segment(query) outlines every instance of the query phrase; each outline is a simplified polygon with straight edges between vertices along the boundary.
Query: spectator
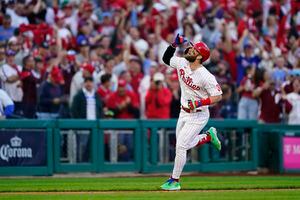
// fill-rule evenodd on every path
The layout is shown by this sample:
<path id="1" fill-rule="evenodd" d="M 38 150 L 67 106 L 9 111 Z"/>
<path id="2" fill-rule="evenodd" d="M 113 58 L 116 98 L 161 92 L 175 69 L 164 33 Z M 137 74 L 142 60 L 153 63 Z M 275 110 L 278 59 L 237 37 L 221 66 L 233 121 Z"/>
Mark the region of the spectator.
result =
<path id="1" fill-rule="evenodd" d="M 128 69 L 130 73 L 132 78 L 131 83 L 132 88 L 135 93 L 138 93 L 138 88 L 143 77 L 142 69 L 142 65 L 140 60 L 133 57 L 134 58 L 131 58 L 129 63 L 128 65 Z"/>
<path id="2" fill-rule="evenodd" d="M 91 25 L 94 25 L 95 21 L 96 23 L 97 18 L 93 13 L 93 4 L 91 2 L 87 1 L 81 1 L 79 5 L 79 14 L 78 12 L 79 21 L 83 20 L 90 21 Z"/>
<path id="3" fill-rule="evenodd" d="M 4 46 L 0 46 L 0 71 L 3 65 L 4 65 L 6 61 L 5 60 L 5 47 Z M 0 88 L 1 86 L 1 81 L 0 83 Z"/>
<path id="4" fill-rule="evenodd" d="M 46 60 L 49 59 L 50 55 L 49 49 L 49 45 L 48 42 L 45 41 L 43 42 L 42 43 L 38 45 L 37 54 L 36 56 L 40 58 L 41 58 L 42 61 L 44 65 L 46 64 Z"/>
<path id="5" fill-rule="evenodd" d="M 132 80 L 132 78 L 131 73 L 127 70 L 123 71 L 122 71 L 119 76 L 119 77 L 117 78 L 122 79 L 126 81 L 126 90 L 131 91 L 133 91 L 133 88 L 131 84 Z"/>
<path id="6" fill-rule="evenodd" d="M 96 91 L 95 92 L 93 78 L 91 77 L 86 77 L 84 80 L 84 85 L 83 87 L 74 97 L 71 108 L 73 118 L 78 118 L 92 120 L 98 119 L 103 117 L 103 103 L 101 99 L 101 98 Z"/>
<path id="7" fill-rule="evenodd" d="M 237 107 L 235 103 L 233 102 L 232 97 L 232 89 L 230 85 L 224 84 L 223 83 L 222 88 L 223 93 L 221 102 L 217 103 L 219 104 L 214 105 L 210 108 L 211 114 L 212 117 L 214 118 L 233 119 L 237 118 Z"/>
<path id="8" fill-rule="evenodd" d="M 141 38 L 139 30 L 135 27 L 130 27 L 129 34 L 126 36 L 125 41 L 126 44 L 130 45 L 130 49 L 131 47 L 133 51 L 134 49 L 135 54 L 140 55 L 138 56 L 144 57 L 147 50 L 149 46 L 149 44 L 145 40 Z"/>
<path id="9" fill-rule="evenodd" d="M 20 42 L 17 37 L 14 36 L 10 38 L 8 42 L 7 48 L 12 50 L 14 51 L 16 55 L 15 56 L 15 64 L 22 66 L 23 60 L 23 58 L 27 55 L 29 54 L 22 50 L 21 47 Z"/>
<path id="10" fill-rule="evenodd" d="M 14 105 L 12 100 L 9 96 L 4 90 L 0 89 L 0 119 L 6 118 L 11 116 L 13 114 L 14 110 Z"/>
<path id="11" fill-rule="evenodd" d="M 228 65 L 229 64 L 224 61 L 222 61 L 218 63 L 217 67 L 216 76 L 215 74 L 217 82 L 221 85 L 225 84 L 230 85 L 232 85 L 233 82 L 232 81 L 231 76 L 229 72 Z"/>
<path id="12" fill-rule="evenodd" d="M 53 58 L 57 58 L 58 57 L 60 53 L 64 52 L 64 53 L 66 52 L 62 51 L 61 44 L 57 44 L 60 42 L 55 38 L 51 38 L 49 42 L 48 40 L 49 50 L 49 57 Z"/>
<path id="13" fill-rule="evenodd" d="M 9 40 L 13 35 L 15 30 L 15 28 L 11 26 L 11 19 L 10 15 L 4 15 L 3 19 L 2 26 L 0 26 L 0 42 L 4 42 Z"/>
<path id="14" fill-rule="evenodd" d="M 161 35 L 161 31 L 159 26 L 158 24 L 158 28 L 155 31 L 155 33 L 149 33 L 148 35 L 148 39 L 149 45 L 150 47 L 148 51 L 146 52 L 145 57 L 148 57 L 152 62 L 154 61 L 159 63 L 160 64 L 164 64 L 162 60 L 163 54 L 167 47 L 168 47 L 168 43 L 163 39 Z M 147 74 L 147 70 L 144 70 L 144 75 L 145 74 Z M 144 65 L 148 64 L 144 61 Z M 145 65 L 144 68 L 144 69 L 146 68 Z"/>
<path id="15" fill-rule="evenodd" d="M 73 78 L 76 71 L 76 67 L 74 51 L 71 50 L 67 52 L 61 51 L 59 52 L 64 52 L 65 55 L 63 55 L 59 65 L 62 72 L 64 81 L 64 85 L 62 86 L 63 92 L 63 94 L 66 99 L 70 99 L 70 91 L 72 79 Z M 70 107 L 69 102 L 67 102 L 62 105 L 60 116 L 60 117 L 65 118 L 70 118 Z"/>
<path id="16" fill-rule="evenodd" d="M 125 63 L 123 58 L 124 56 L 124 54 L 123 47 L 119 47 L 119 49 L 116 49 L 114 53 L 115 55 L 115 59 L 114 59 L 116 64 L 114 66 L 112 72 L 117 76 L 119 76 L 121 72 L 126 71 L 127 69 L 127 67 Z"/>
<path id="17" fill-rule="evenodd" d="M 2 86 L 3 88 L 7 93 L 13 101 L 15 106 L 14 114 L 21 116 L 22 114 L 22 107 L 21 102 L 22 104 L 23 93 L 21 79 L 20 75 L 22 70 L 22 67 L 15 64 L 15 57 L 16 53 L 12 50 L 7 50 L 6 53 L 6 63 L 2 66 L 2 70 L 0 72 L 0 77 L 2 80 Z"/>
<path id="18" fill-rule="evenodd" d="M 29 118 L 35 118 L 36 113 L 37 97 L 37 85 L 39 80 L 35 77 L 32 71 L 34 70 L 35 66 L 35 61 L 33 57 L 33 56 L 28 55 L 30 56 L 26 56 L 23 60 L 23 70 L 21 74 L 22 82 L 22 88 L 24 92 L 25 90 L 22 101 L 22 105 L 24 117 Z"/>
<path id="19" fill-rule="evenodd" d="M 6 48 L 15 51 L 15 64 L 22 66 L 23 58 L 31 52 L 36 62 L 35 69 L 30 71 L 36 79 L 46 80 L 52 66 L 57 65 L 61 68 L 65 81 L 63 88 L 63 93 L 66 97 L 71 92 L 70 103 L 74 96 L 83 86 L 82 70 L 78 69 L 84 63 L 90 63 L 94 68 L 93 76 L 96 86 L 103 74 L 111 74 L 111 86 L 113 91 L 117 91 L 118 79 L 127 79 L 127 87 L 131 87 L 135 91 L 135 95 L 140 97 L 141 117 L 145 117 L 144 112 L 144 102 L 146 93 L 150 86 L 151 71 L 159 65 L 163 65 L 162 56 L 169 42 L 173 41 L 174 32 L 183 34 L 191 41 L 202 40 L 212 47 L 210 61 L 206 67 L 218 77 L 220 83 L 239 86 L 248 66 L 268 70 L 276 83 L 276 88 L 284 86 L 286 95 L 292 91 L 293 73 L 288 74 L 281 73 L 286 69 L 299 68 L 299 33 L 298 28 L 300 24 L 299 5 L 294 1 L 277 2 L 273 1 L 176 1 L 126 1 L 122 0 L 111 2 L 107 1 L 69 0 L 64 1 L 22 0 L 15 1 L 7 0 L 1 1 L 0 22 L 0 46 L 8 40 Z M 73 52 L 70 60 L 65 56 L 61 59 L 59 55 L 62 49 L 69 50 L 74 49 L 78 52 Z M 171 86 L 171 71 L 161 68 L 167 84 Z M 78 75 L 81 80 L 76 90 L 70 90 L 72 79 L 78 80 Z M 7 62 L 0 49 L 0 75 L 1 73 L 1 65 Z M 69 117 L 69 104 L 65 110 L 63 117 Z M 278 65 L 283 57 L 284 63 L 282 71 Z M 233 97 L 230 101 L 237 107 L 237 98 Z M 183 47 L 177 53 L 182 53 Z M 229 63 L 225 68 L 224 62 Z M 6 87 L 3 83 L 1 88 Z M 218 109 L 216 114 L 220 115 Z"/>
<path id="20" fill-rule="evenodd" d="M 79 35 L 77 38 L 77 44 L 79 47 L 79 54 L 76 55 L 76 61 L 77 65 L 81 65 L 80 64 L 85 62 L 89 62 L 90 56 L 90 45 L 88 39 L 83 35 Z"/>
<path id="21" fill-rule="evenodd" d="M 257 100 L 253 97 L 252 93 L 255 86 L 254 83 L 253 77 L 255 72 L 255 68 L 250 66 L 249 65 L 246 69 L 246 75 L 242 80 L 240 85 L 237 90 L 241 97 L 238 104 L 238 119 L 246 119 L 250 120 L 250 119 L 254 120 L 257 119 L 258 108 L 258 104 Z"/>
<path id="22" fill-rule="evenodd" d="M 223 95 L 222 96 L 222 100 L 220 104 L 221 104 L 220 113 L 220 117 L 226 119 L 233 119 L 237 117 L 237 107 L 232 100 L 232 89 L 229 84 L 228 86 L 226 84 L 222 86 Z"/>
<path id="23" fill-rule="evenodd" d="M 293 70 L 289 70 L 286 78 L 286 81 L 282 83 L 281 88 L 281 92 L 284 96 L 285 95 L 289 93 L 293 92 L 293 82 L 296 77 L 297 77 Z"/>
<path id="24" fill-rule="evenodd" d="M 29 24 L 28 18 L 25 15 L 26 10 L 24 2 L 20 1 L 18 1 L 11 3 L 11 2 L 9 3 L 7 8 L 6 9 L 6 14 L 10 15 L 10 16 L 12 20 L 12 26 L 14 27 L 18 27 L 22 24 Z"/>
<path id="25" fill-rule="evenodd" d="M 259 83 L 257 88 L 253 91 L 253 96 L 259 99 L 259 121 L 263 123 L 276 123 L 280 122 L 281 106 L 276 98 L 277 95 L 278 97 L 279 92 L 275 87 L 275 83 L 271 80 L 270 79 L 269 72 L 267 71 L 259 71 L 261 72 L 258 72 L 263 74 L 263 80 Z"/>
<path id="26" fill-rule="evenodd" d="M 115 118 L 122 119 L 129 119 L 138 118 L 140 117 L 138 96 L 136 96 L 134 92 L 129 92 L 131 91 L 126 90 L 126 81 L 122 79 L 120 79 L 118 83 L 118 87 L 117 91 L 112 93 L 108 99 L 107 101 L 107 105 L 108 109 L 112 111 Z M 119 146 L 118 150 L 119 157 L 119 161 L 128 161 L 133 158 L 132 157 L 133 153 L 132 151 L 133 145 L 133 140 L 132 135 L 124 134 L 121 132 L 118 139 L 119 141 Z"/>
<path id="27" fill-rule="evenodd" d="M 112 40 L 111 42 L 111 37 L 107 36 L 104 36 L 98 35 L 98 37 L 96 36 L 92 39 L 90 40 L 97 41 L 98 41 L 100 45 L 104 48 L 104 53 L 105 51 L 104 56 L 105 54 L 108 55 L 112 55 L 112 50 L 111 46 Z"/>
<path id="28" fill-rule="evenodd" d="M 46 7 L 46 3 L 42 0 L 31 1 L 33 0 L 25 2 L 25 7 L 23 8 L 27 10 L 25 11 L 29 22 L 31 24 L 39 24 L 45 21 L 45 19 L 47 12 Z"/>
<path id="29" fill-rule="evenodd" d="M 255 67 L 256 68 L 261 60 L 259 56 L 254 54 L 253 44 L 251 43 L 254 39 L 256 43 L 257 42 L 252 34 L 253 33 L 249 33 L 248 30 L 245 30 L 237 45 L 240 51 L 242 51 L 238 55 L 236 59 L 237 65 L 237 84 L 239 85 L 245 73 L 245 71 L 246 67 L 251 66 Z M 251 38 L 252 38 L 251 42 L 249 41 L 245 45 L 244 43 L 247 37 L 248 41 L 250 37 Z"/>
<path id="30" fill-rule="evenodd" d="M 282 55 L 276 59 L 276 66 L 273 70 L 272 75 L 272 79 L 275 83 L 276 88 L 279 89 L 280 87 L 284 82 L 285 81 L 288 74 L 288 71 L 286 67 L 285 69 L 285 61 Z"/>
<path id="31" fill-rule="evenodd" d="M 209 62 L 206 66 L 207 69 L 212 73 L 216 73 L 218 70 L 218 65 L 221 59 L 221 56 L 220 51 L 216 50 L 218 49 L 213 49 L 211 52 L 211 53 L 210 57 Z"/>
<path id="32" fill-rule="evenodd" d="M 118 87 L 117 91 L 112 93 L 110 96 L 107 101 L 107 107 L 114 112 L 114 114 L 115 118 L 124 119 L 128 119 L 139 118 L 139 103 L 138 98 L 134 93 L 127 90 L 126 89 L 126 81 L 122 79 L 120 79 L 118 83 Z"/>
<path id="33" fill-rule="evenodd" d="M 199 25 L 196 22 L 195 24 L 195 20 L 192 15 L 189 14 L 184 20 L 183 18 L 183 30 L 182 32 L 185 37 L 189 38 L 194 42 L 198 41 L 202 39 L 202 34 L 199 33 L 201 29 Z"/>
<path id="34" fill-rule="evenodd" d="M 226 14 L 226 23 L 224 22 L 222 23 L 223 29 L 221 41 L 217 44 L 217 49 L 213 49 L 211 53 L 212 53 L 210 59 L 214 60 L 216 61 L 211 63 L 213 65 L 207 64 L 211 66 L 216 66 L 219 61 L 221 57 L 220 56 L 229 64 L 229 69 L 232 80 L 236 82 L 237 78 L 237 64 L 236 59 L 238 52 L 239 51 L 236 51 L 234 43 L 237 41 L 237 31 L 236 26 L 232 18 L 227 15 L 229 14 Z"/>
<path id="35" fill-rule="evenodd" d="M 300 123 L 300 79 L 298 78 L 293 81 L 293 92 L 288 94 L 287 94 L 285 98 L 291 106 L 291 108 L 288 115 L 288 124 L 291 125 L 299 125 Z"/>
<path id="36" fill-rule="evenodd" d="M 62 47 L 66 48 L 69 47 L 70 41 L 71 43 L 71 38 L 72 36 L 70 31 L 66 26 L 65 19 L 66 15 L 65 17 L 64 13 L 61 12 L 57 14 L 55 18 L 56 24 L 57 34 L 57 38 L 62 45 Z M 83 42 L 81 41 L 80 41 L 81 43 Z"/>
<path id="37" fill-rule="evenodd" d="M 140 110 L 141 118 L 144 119 L 146 118 L 145 107 L 146 94 L 147 94 L 149 87 L 150 89 L 151 79 L 152 79 L 154 74 L 158 71 L 158 67 L 151 67 L 150 70 L 149 74 L 146 74 L 141 81 L 138 89 L 140 102 Z"/>
<path id="38" fill-rule="evenodd" d="M 77 35 L 77 31 L 78 25 L 76 12 L 74 12 L 73 4 L 69 1 L 63 1 L 61 5 L 62 11 L 63 12 L 65 16 L 65 20 L 64 20 L 66 27 L 68 27 L 73 35 Z"/>
<path id="39" fill-rule="evenodd" d="M 89 20 L 80 20 L 78 26 L 79 29 L 78 38 L 82 37 L 88 40 L 88 44 L 91 46 L 93 46 L 94 45 L 96 40 L 98 40 L 102 37 L 101 35 L 97 35 L 97 39 L 96 37 L 93 33 L 93 29 L 92 22 Z"/>
<path id="40" fill-rule="evenodd" d="M 80 70 L 76 72 L 72 79 L 70 87 L 70 94 L 69 99 L 70 105 L 71 107 L 72 103 L 74 97 L 77 93 L 79 91 L 82 89 L 84 81 L 84 79 L 88 77 L 92 77 L 95 78 L 96 76 L 95 70 L 93 66 L 91 64 L 87 63 L 83 63 Z"/>
<path id="41" fill-rule="evenodd" d="M 280 53 L 280 49 L 275 46 L 273 41 L 270 38 L 266 37 L 264 39 L 264 49 L 262 53 L 262 58 L 261 62 L 260 62 L 258 67 L 267 70 L 270 74 L 272 71 L 274 66 L 274 62 L 276 58 L 277 57 L 278 57 L 281 52 Z"/>
<path id="42" fill-rule="evenodd" d="M 146 53 L 145 58 L 143 61 L 143 67 L 142 65 L 143 69 L 142 70 L 144 75 L 148 75 L 150 72 L 150 68 L 154 66 L 156 66 L 159 64 L 155 61 L 157 60 L 156 57 L 154 48 L 150 48 Z"/>
<path id="43" fill-rule="evenodd" d="M 38 79 L 42 80 L 42 71 L 44 67 L 44 65 L 42 59 L 43 58 L 36 56 L 38 57 L 34 57 L 35 63 L 35 67 L 32 71 L 33 75 Z"/>
<path id="44" fill-rule="evenodd" d="M 215 24 L 215 19 L 210 13 L 210 15 L 207 19 L 206 23 L 202 31 L 203 38 L 203 42 L 207 44 L 210 49 L 215 47 L 218 42 L 221 41 L 221 37 L 222 35 L 220 31 L 217 28 Z"/>
<path id="45" fill-rule="evenodd" d="M 103 58 L 105 62 L 104 64 L 104 68 L 97 76 L 97 80 L 100 80 L 102 75 L 105 74 L 110 74 L 111 76 L 111 89 L 114 93 L 117 89 L 118 83 L 118 79 L 116 75 L 113 73 L 113 69 L 115 65 L 114 57 L 110 55 L 104 55 Z"/>
<path id="46" fill-rule="evenodd" d="M 71 50 L 67 52 L 67 53 L 63 58 L 60 63 L 61 70 L 65 81 L 64 88 L 64 93 L 65 95 L 69 95 L 70 93 L 70 89 L 72 80 L 77 70 L 77 67 L 75 61 L 75 51 Z"/>
<path id="47" fill-rule="evenodd" d="M 115 27 L 112 22 L 112 17 L 113 17 L 111 12 L 103 12 L 102 15 L 102 22 L 100 28 L 98 28 L 98 32 L 102 33 L 100 34 L 102 35 L 111 36 L 113 33 L 115 29 Z"/>
<path id="48" fill-rule="evenodd" d="M 299 39 L 297 42 L 297 33 L 295 30 L 294 32 L 290 34 L 288 42 L 288 46 L 290 49 L 291 50 L 287 51 L 287 61 L 291 66 L 296 67 L 300 59 L 300 52 Z M 299 15 L 300 17 L 300 14 Z"/>
<path id="49" fill-rule="evenodd" d="M 146 96 L 146 117 L 149 119 L 166 119 L 170 118 L 170 105 L 172 98 L 172 94 L 170 90 L 166 87 L 164 85 L 164 76 L 162 73 L 158 72 L 153 75 L 153 79 L 151 82 L 150 88 L 147 93 Z"/>
<path id="50" fill-rule="evenodd" d="M 103 101 L 104 105 L 106 105 L 107 101 L 107 100 L 112 93 L 111 88 L 111 74 L 105 74 L 101 76 L 101 83 L 99 87 L 98 88 L 97 92 Z"/>
<path id="51" fill-rule="evenodd" d="M 276 37 L 278 30 L 277 16 L 275 14 L 276 11 L 274 9 L 276 8 L 272 9 L 268 17 L 267 18 L 266 22 L 266 26 L 265 26 L 262 28 L 263 34 L 268 36 L 274 39 L 276 39 Z"/>
<path id="52" fill-rule="evenodd" d="M 64 83 L 63 77 L 60 69 L 56 66 L 54 66 L 51 71 L 48 77 L 48 80 L 45 80 L 41 85 L 39 89 L 38 96 L 38 108 L 37 117 L 40 119 L 55 119 L 59 117 L 59 113 L 62 102 L 63 104 L 66 100 L 62 97 L 63 92 L 60 85 Z"/>
<path id="53" fill-rule="evenodd" d="M 84 84 L 82 90 L 81 90 L 76 94 L 72 103 L 71 110 L 72 115 L 70 115 L 74 118 L 78 118 L 82 119 L 93 120 L 99 119 L 103 117 L 103 105 L 102 101 L 100 97 L 95 90 L 95 85 L 93 81 L 93 77 L 87 77 L 85 78 L 84 79 Z M 76 135 L 76 140 L 78 147 L 79 147 L 77 152 L 79 160 L 79 161 L 88 162 L 89 154 L 89 144 L 91 141 L 91 134 L 80 134 L 80 133 Z"/>

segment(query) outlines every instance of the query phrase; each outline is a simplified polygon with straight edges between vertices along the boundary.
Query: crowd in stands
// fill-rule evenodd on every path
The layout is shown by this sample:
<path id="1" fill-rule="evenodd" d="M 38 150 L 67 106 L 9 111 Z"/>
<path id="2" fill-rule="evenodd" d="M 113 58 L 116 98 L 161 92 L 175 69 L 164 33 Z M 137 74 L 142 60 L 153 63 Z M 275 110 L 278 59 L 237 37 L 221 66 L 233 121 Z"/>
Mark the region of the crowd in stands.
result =
<path id="1" fill-rule="evenodd" d="M 211 50 L 210 59 L 203 65 L 215 76 L 223 91 L 223 102 L 210 107 L 212 118 L 232 118 L 258 120 L 263 123 L 273 123 L 286 122 L 290 124 L 300 124 L 300 2 L 291 0 L 112 0 L 2 0 L 0 6 L 0 118 L 33 118 L 44 119 L 67 118 L 84 118 L 89 119 L 108 118 L 131 119 L 135 118 L 150 119 L 159 119 L 178 118 L 180 111 L 180 89 L 176 70 L 165 65 L 162 60 L 162 55 L 178 32 L 192 42 L 204 41 Z M 177 49 L 177 54 L 181 56 L 187 45 Z"/>

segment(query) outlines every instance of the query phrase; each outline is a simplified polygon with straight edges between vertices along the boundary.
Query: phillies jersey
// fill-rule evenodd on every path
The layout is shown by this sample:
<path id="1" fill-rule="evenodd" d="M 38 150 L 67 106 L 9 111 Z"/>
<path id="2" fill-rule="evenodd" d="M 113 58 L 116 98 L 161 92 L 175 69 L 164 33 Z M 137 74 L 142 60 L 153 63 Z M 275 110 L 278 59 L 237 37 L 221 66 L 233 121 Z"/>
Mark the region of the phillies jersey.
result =
<path id="1" fill-rule="evenodd" d="M 170 60 L 170 66 L 177 69 L 181 91 L 181 106 L 188 108 L 188 100 L 196 100 L 205 99 L 211 96 L 217 96 L 222 94 L 221 89 L 214 76 L 203 66 L 196 69 L 192 71 L 189 66 L 189 62 L 184 58 L 173 56 Z M 203 111 L 208 110 L 208 106 L 202 106 L 201 108 Z"/>

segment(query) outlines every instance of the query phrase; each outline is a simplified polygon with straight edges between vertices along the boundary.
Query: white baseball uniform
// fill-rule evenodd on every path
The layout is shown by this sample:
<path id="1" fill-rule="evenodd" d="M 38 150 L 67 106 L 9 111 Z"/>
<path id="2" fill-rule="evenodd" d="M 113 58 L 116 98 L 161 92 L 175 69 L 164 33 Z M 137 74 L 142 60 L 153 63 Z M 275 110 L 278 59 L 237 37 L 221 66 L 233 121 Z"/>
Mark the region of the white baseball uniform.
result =
<path id="1" fill-rule="evenodd" d="M 170 66 L 177 69 L 181 91 L 181 105 L 186 108 L 188 108 L 188 100 L 194 99 L 195 100 L 205 99 L 211 96 L 217 96 L 222 94 L 222 91 L 215 78 L 204 66 L 200 67 L 193 71 L 189 68 L 189 62 L 184 58 L 173 56 L 170 60 Z M 181 110 L 176 129 L 176 154 L 172 178 L 179 179 L 183 168 L 186 162 L 186 155 L 188 150 L 196 146 L 200 140 L 207 136 L 206 134 L 199 134 L 204 127 L 207 123 L 209 118 L 209 113 L 208 106 L 200 106 L 201 111 L 199 112 L 188 113 L 182 109 Z"/>

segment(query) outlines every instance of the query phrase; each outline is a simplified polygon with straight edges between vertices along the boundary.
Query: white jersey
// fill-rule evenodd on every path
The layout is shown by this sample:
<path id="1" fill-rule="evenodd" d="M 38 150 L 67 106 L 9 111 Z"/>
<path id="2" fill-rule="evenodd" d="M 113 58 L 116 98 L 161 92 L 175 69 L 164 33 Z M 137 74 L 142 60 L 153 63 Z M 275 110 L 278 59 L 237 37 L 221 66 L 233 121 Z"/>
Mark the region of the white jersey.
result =
<path id="1" fill-rule="evenodd" d="M 0 117 L 1 119 L 4 115 L 4 113 L 5 107 L 6 107 L 10 105 L 14 105 L 13 102 L 6 92 L 4 90 L 0 89 Z"/>
<path id="2" fill-rule="evenodd" d="M 9 77 L 18 75 L 18 71 L 21 72 L 22 71 L 22 67 L 21 66 L 17 66 L 18 70 L 17 72 L 17 70 L 11 66 L 7 64 L 4 64 L 0 70 L 0 79 L 2 79 L 3 83 L 3 88 L 14 102 L 21 102 L 23 97 L 23 91 L 21 85 L 21 81 L 19 80 L 15 82 L 11 83 L 7 82 L 7 80 Z"/>
<path id="3" fill-rule="evenodd" d="M 300 95 L 294 92 L 287 94 L 287 99 L 292 106 L 292 109 L 290 113 L 289 112 L 289 117 L 288 124 L 300 124 Z"/>
<path id="4" fill-rule="evenodd" d="M 170 66 L 177 69 L 181 91 L 181 106 L 188 108 L 188 100 L 196 100 L 205 99 L 212 96 L 217 96 L 222 94 L 222 91 L 215 78 L 204 66 L 202 66 L 192 71 L 190 68 L 189 63 L 185 58 L 181 58 L 174 55 L 170 60 Z M 201 106 L 201 112 L 186 112 L 182 108 L 177 122 L 176 131 L 176 154 L 174 166 L 172 176 L 172 178 L 179 179 L 184 166 L 186 162 L 186 155 L 188 150 L 196 146 L 201 144 L 201 142 L 205 141 L 207 137 L 207 133 L 200 134 L 202 130 L 206 125 L 209 119 L 209 113 L 208 106 Z"/>
<path id="5" fill-rule="evenodd" d="M 188 108 L 188 100 L 198 100 L 207 98 L 210 96 L 217 96 L 222 94 L 221 89 L 214 76 L 204 67 L 197 68 L 196 70 L 192 71 L 189 66 L 189 62 L 184 58 L 173 56 L 170 60 L 170 66 L 177 69 L 178 76 L 181 89 L 181 105 Z M 201 108 L 203 111 L 208 110 L 208 106 L 202 106 Z"/>

